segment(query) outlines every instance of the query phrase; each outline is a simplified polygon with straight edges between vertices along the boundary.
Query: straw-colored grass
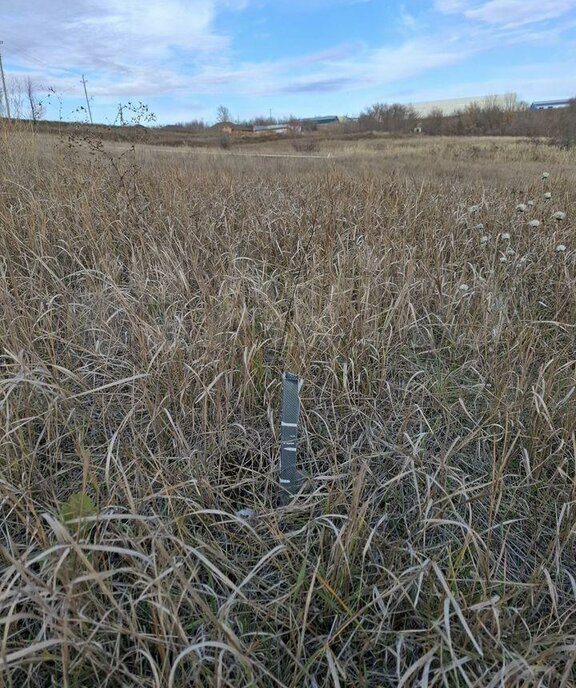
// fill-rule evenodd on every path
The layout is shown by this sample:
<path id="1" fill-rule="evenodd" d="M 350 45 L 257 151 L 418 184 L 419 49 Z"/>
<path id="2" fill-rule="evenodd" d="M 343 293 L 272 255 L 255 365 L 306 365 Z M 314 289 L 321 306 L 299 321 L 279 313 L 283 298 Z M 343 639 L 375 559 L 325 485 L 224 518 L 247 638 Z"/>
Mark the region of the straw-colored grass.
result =
<path id="1" fill-rule="evenodd" d="M 2 133 L 0 164 L 0 684 L 7 687 L 362 686 L 572 686 L 576 680 L 576 395 L 575 391 L 576 247 L 574 155 L 546 148 L 546 164 L 514 159 L 515 141 L 481 156 L 458 141 L 433 141 L 433 154 L 369 149 L 324 160 L 258 159 L 153 150 L 113 159 L 7 130 Z M 285 508 L 276 507 L 281 373 L 287 368 L 305 378 L 299 461 L 310 478 L 301 495 Z M 534 200 L 524 213 L 515 207 Z"/>

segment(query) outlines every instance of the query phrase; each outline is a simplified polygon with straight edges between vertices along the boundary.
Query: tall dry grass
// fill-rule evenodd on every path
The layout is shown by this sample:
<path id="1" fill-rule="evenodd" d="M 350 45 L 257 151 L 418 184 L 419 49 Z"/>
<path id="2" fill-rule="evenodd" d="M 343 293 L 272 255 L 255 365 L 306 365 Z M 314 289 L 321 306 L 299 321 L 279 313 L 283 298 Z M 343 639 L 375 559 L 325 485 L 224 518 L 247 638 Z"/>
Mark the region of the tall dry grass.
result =
<path id="1" fill-rule="evenodd" d="M 576 680 L 575 451 L 576 196 L 562 159 L 547 162 L 548 181 L 532 169 L 521 178 L 494 154 L 494 184 L 457 173 L 435 176 L 442 154 L 416 160 L 412 169 L 346 157 L 330 162 L 157 155 L 148 150 L 139 159 L 108 157 L 5 131 L 2 136 L 0 215 L 0 654 L 2 686 L 572 686 Z M 286 367 L 305 377 L 300 461 L 311 479 L 303 492 L 288 508 L 276 508 L 280 374 Z M 536 205 L 520 213 L 515 206 L 533 199 Z M 568 213 L 564 222 L 551 219 L 554 210 Z M 284 339 L 286 315 L 293 301 L 292 317 Z"/>

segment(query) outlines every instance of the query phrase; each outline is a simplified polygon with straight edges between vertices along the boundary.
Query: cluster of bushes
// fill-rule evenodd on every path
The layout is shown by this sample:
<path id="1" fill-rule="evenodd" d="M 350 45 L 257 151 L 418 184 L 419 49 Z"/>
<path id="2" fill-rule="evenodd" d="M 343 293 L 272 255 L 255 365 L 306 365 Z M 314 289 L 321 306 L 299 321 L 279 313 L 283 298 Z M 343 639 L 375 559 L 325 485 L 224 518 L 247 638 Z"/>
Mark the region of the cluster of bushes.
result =
<path id="1" fill-rule="evenodd" d="M 316 139 L 312 138 L 297 138 L 292 141 L 292 145 L 293 149 L 297 152 L 303 153 L 307 153 L 318 152 L 320 148 Z"/>

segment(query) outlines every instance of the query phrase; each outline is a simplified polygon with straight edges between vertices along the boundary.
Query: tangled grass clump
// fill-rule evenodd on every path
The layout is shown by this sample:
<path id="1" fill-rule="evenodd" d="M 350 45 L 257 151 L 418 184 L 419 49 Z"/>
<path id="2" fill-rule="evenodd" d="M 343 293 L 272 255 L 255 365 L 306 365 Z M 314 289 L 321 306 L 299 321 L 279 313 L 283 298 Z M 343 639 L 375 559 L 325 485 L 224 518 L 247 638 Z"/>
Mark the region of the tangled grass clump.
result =
<path id="1" fill-rule="evenodd" d="M 576 680 L 576 500 L 575 252 L 553 248 L 576 246 L 574 181 L 547 161 L 567 220 L 554 222 L 541 196 L 539 172 L 526 179 L 523 194 L 541 199 L 518 214 L 517 180 L 484 188 L 459 173 L 437 179 L 416 168 L 413 175 L 363 166 L 360 155 L 353 161 L 252 160 L 219 156 L 190 157 L 143 151 L 129 189 L 117 184 L 117 171 L 101 160 L 57 149 L 49 142 L 3 138 L 0 208 L 0 672 L 5 686 L 417 686 L 571 686 Z M 278 417 L 281 374 L 287 368 L 305 378 L 299 459 L 310 478 L 306 490 L 287 507 L 277 508 Z"/>

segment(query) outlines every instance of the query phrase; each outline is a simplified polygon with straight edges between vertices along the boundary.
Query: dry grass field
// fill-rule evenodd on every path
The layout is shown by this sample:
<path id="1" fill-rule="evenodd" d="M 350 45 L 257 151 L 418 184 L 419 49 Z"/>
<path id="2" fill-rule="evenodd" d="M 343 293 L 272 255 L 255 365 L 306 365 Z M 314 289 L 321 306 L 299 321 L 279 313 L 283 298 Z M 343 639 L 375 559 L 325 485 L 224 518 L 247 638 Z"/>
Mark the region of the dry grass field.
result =
<path id="1" fill-rule="evenodd" d="M 0 142 L 0 686 L 40 687 L 331 686 L 568 687 L 576 684 L 576 154 L 533 142 L 508 139 L 423 139 L 322 142 L 319 153 L 331 159 L 243 157 L 244 149 L 202 151 L 141 148 L 123 155 L 120 143 L 104 148 L 4 129 Z M 292 504 L 278 508 L 279 407 L 284 369 L 304 377 L 300 463 L 310 480 Z M 250 146 L 249 152 L 295 152 L 281 142 Z"/>

